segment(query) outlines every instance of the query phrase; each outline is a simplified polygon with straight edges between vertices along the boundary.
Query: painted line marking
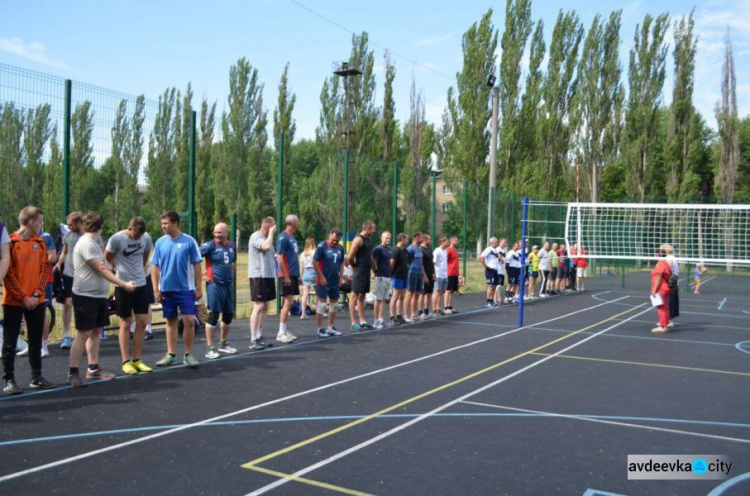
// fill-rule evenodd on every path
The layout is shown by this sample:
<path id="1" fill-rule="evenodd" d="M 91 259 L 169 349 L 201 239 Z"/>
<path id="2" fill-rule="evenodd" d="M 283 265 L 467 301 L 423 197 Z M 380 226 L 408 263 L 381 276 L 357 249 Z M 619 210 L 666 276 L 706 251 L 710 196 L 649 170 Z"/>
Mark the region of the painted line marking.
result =
<path id="1" fill-rule="evenodd" d="M 708 434 L 703 433 L 658 427 L 622 422 L 576 416 L 572 415 L 510 407 L 485 403 L 467 401 L 463 401 L 462 403 L 499 409 L 528 413 L 533 413 L 545 415 L 553 417 L 577 420 L 596 423 L 619 426 L 677 434 L 721 440 L 742 443 L 750 444 L 750 439 L 738 438 Z"/>
<path id="2" fill-rule="evenodd" d="M 719 313 L 698 312 L 682 311 L 679 313 L 687 315 L 696 315 L 714 317 L 720 317 L 724 319 L 728 318 L 733 319 L 739 319 L 745 321 L 749 320 L 747 318 L 741 315 L 731 315 L 725 312 Z M 632 304 L 619 302 L 615 303 L 615 300 L 606 300 L 599 296 L 605 294 L 612 293 L 612 291 L 606 291 L 590 295 L 594 300 L 603 302 L 610 301 L 618 305 L 623 306 L 632 307 Z M 640 294 L 628 294 L 632 297 L 648 298 L 639 293 Z M 749 311 L 743 311 L 744 314 L 750 315 Z"/>
<path id="3" fill-rule="evenodd" d="M 589 488 L 584 492 L 582 496 L 627 496 L 622 494 L 617 493 L 613 493 L 605 491 L 594 489 Z"/>
<path id="4" fill-rule="evenodd" d="M 750 341 L 744 341 L 736 344 L 735 347 L 738 350 L 744 353 L 750 354 Z"/>
<path id="5" fill-rule="evenodd" d="M 112 451 L 183 431 L 196 427 L 222 420 L 314 393 L 332 388 L 364 378 L 369 377 L 446 354 L 451 352 L 512 334 L 526 328 L 526 326 L 502 333 L 414 359 L 317 387 L 255 405 L 200 421 L 102 448 L 27 469 L 9 474 L 0 477 L 0 483 L 24 476 L 96 456 Z M 544 324 L 569 317 L 580 313 L 607 305 L 629 297 L 626 295 L 619 299 L 598 304 L 538 323 Z M 486 311 L 482 309 L 474 312 Z M 287 346 L 279 349 L 287 349 Z"/>
<path id="6" fill-rule="evenodd" d="M 719 304 L 717 310 L 721 311 L 723 307 L 726 303 L 727 302 L 727 298 L 725 297 Z"/>
<path id="7" fill-rule="evenodd" d="M 491 383 L 462 396 L 416 418 L 359 444 L 321 461 L 295 472 L 294 476 L 304 475 L 308 473 L 364 448 L 411 426 L 467 399 L 521 374 L 549 360 L 553 356 L 549 356 L 532 363 Z M 579 346 L 592 339 L 620 325 L 618 323 L 567 347 L 556 353 L 564 353 Z M 248 495 L 259 495 L 289 482 L 285 479 L 281 479 L 275 482 L 259 488 Z M 518 357 L 527 355 L 539 349 L 557 343 L 589 328 L 588 327 L 581 330 L 546 344 L 517 356 Z M 633 319 L 651 309 L 647 309 L 633 315 Z M 494 368 L 501 366 L 504 362 L 491 367 Z M 257 460 L 249 463 L 257 463 Z M 606 318 L 603 322 L 610 320 Z M 509 360 L 517 359 L 515 357 Z"/>
<path id="8" fill-rule="evenodd" d="M 356 496 L 373 496 L 369 493 L 361 492 L 338 486 L 306 478 L 298 477 L 292 474 L 288 474 L 260 467 L 254 466 L 251 470 L 296 482 L 329 490 L 345 494 Z"/>
<path id="9" fill-rule="evenodd" d="M 562 358 L 618 364 L 643 366 L 700 372 L 715 373 L 719 374 L 734 375 L 745 377 L 750 377 L 750 373 L 744 372 L 731 371 L 693 367 L 643 362 L 626 361 L 620 360 L 597 358 L 577 356 L 567 355 L 556 355 L 557 358 Z M 545 353 L 534 353 L 535 355 L 544 356 L 553 356 Z"/>
<path id="10" fill-rule="evenodd" d="M 707 496 L 721 496 L 725 494 L 726 490 L 744 481 L 750 480 L 750 472 L 748 472 L 723 482 L 718 486 L 711 491 Z"/>

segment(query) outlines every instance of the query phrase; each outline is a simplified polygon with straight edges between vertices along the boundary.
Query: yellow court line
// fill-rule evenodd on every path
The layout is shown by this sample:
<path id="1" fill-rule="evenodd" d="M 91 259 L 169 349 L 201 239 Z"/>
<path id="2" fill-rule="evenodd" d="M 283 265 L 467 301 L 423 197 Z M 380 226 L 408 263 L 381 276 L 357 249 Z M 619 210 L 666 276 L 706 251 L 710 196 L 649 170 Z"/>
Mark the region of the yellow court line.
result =
<path id="1" fill-rule="evenodd" d="M 285 479 L 333 491 L 356 496 L 373 496 L 369 493 L 361 492 L 342 487 L 302 477 L 295 476 L 292 474 L 288 474 L 268 469 L 261 467 L 253 466 L 248 468 L 255 471 Z"/>
<path id="2" fill-rule="evenodd" d="M 556 355 L 555 358 L 563 358 L 610 363 L 645 366 L 652 367 L 673 369 L 700 372 L 704 372 L 742 376 L 746 377 L 750 377 L 750 373 L 711 369 L 663 364 L 642 362 L 623 361 L 619 360 L 565 355 Z M 533 353 L 534 355 L 543 356 L 551 356 L 551 354 L 541 353 Z"/>
<path id="3" fill-rule="evenodd" d="M 647 303 L 643 303 L 613 316 L 578 330 L 572 332 L 533 349 L 522 353 L 453 381 L 420 394 L 367 416 L 353 421 L 295 444 L 256 459 L 241 465 L 244 468 L 251 468 L 261 463 L 306 446 L 368 421 L 434 394 L 474 378 L 526 356 L 531 355 L 538 351 L 612 320 L 643 307 Z M 527 327 L 531 329 L 532 325 Z"/>

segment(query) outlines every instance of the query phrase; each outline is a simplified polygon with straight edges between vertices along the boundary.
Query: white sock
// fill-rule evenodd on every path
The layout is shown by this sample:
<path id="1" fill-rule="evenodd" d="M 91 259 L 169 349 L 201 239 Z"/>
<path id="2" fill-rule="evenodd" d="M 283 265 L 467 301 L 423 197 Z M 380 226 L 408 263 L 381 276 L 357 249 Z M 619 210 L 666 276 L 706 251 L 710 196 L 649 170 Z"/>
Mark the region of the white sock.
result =
<path id="1" fill-rule="evenodd" d="M 151 332 L 152 331 L 152 327 L 150 323 L 148 324 L 147 324 L 145 329 L 147 333 Z"/>
<path id="2" fill-rule="evenodd" d="M 287 331 L 286 330 L 287 324 L 285 323 L 280 323 L 279 326 L 279 334 L 286 334 Z"/>
<path id="3" fill-rule="evenodd" d="M 132 322 L 130 328 L 130 333 L 134 333 L 135 331 L 136 326 L 135 322 Z"/>

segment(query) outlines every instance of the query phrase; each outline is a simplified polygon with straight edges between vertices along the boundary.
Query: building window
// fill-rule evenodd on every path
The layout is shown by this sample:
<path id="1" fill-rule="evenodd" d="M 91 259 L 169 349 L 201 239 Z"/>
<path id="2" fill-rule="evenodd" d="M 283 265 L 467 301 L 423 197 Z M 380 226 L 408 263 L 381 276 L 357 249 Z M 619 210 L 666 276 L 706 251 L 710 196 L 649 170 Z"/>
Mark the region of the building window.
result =
<path id="1" fill-rule="evenodd" d="M 442 190 L 443 188 L 443 194 L 450 195 L 454 194 L 453 193 L 452 190 L 447 184 L 443 184 Z"/>
<path id="2" fill-rule="evenodd" d="M 441 205 L 441 209 L 443 213 L 447 213 L 451 211 L 453 207 L 453 202 L 446 202 Z"/>

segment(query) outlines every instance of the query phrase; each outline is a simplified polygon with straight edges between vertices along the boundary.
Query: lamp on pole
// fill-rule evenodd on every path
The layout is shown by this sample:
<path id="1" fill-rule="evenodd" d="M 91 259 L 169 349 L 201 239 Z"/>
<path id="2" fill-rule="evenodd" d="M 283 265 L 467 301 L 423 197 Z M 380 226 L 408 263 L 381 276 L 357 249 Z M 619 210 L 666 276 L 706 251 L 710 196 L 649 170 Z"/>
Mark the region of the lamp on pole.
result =
<path id="1" fill-rule="evenodd" d="M 488 242 L 493 235 L 496 191 L 497 185 L 497 151 L 498 129 L 499 99 L 499 87 L 495 87 L 496 76 L 490 75 L 487 81 L 487 85 L 492 89 L 492 112 L 490 161 L 488 212 L 487 238 Z"/>

